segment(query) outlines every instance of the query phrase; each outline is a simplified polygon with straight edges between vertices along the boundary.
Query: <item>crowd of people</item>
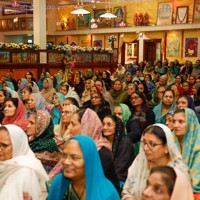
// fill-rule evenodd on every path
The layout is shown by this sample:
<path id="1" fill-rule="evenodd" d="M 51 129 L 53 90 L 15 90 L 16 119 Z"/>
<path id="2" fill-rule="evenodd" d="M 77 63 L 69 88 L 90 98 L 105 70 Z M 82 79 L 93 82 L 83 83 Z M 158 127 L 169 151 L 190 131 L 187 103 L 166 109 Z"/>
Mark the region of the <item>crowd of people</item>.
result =
<path id="1" fill-rule="evenodd" d="M 60 70 L 55 75 L 47 72 L 42 72 L 37 82 L 30 71 L 23 77 L 16 81 L 11 72 L 5 73 L 0 82 L 0 199 L 15 200 L 70 200 L 171 200 L 200 200 L 200 63 L 200 59 L 194 64 L 188 60 L 181 66 L 177 60 L 169 63 L 167 59 L 162 62 L 142 62 L 137 65 L 129 64 L 124 67 L 119 63 L 115 72 L 111 73 L 108 69 L 102 72 L 88 69 L 86 74 L 75 69 Z"/>

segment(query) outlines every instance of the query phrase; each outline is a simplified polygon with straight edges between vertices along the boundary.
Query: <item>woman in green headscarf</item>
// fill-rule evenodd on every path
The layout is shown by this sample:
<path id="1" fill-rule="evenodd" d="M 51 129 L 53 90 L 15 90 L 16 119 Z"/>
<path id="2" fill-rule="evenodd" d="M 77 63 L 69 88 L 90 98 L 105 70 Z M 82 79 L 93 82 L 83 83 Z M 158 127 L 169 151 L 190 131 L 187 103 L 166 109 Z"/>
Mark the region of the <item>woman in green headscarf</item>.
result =
<path id="1" fill-rule="evenodd" d="M 49 113 L 45 111 L 40 110 L 36 110 L 38 111 L 35 111 L 30 115 L 29 122 L 27 126 L 27 132 L 29 143 L 31 150 L 35 153 L 37 158 L 40 159 L 46 171 L 48 172 L 56 165 L 59 160 L 60 156 L 61 156 L 58 151 L 58 147 L 54 139 L 53 140 L 54 134 L 53 128 L 54 128 L 53 122 Z"/>
<path id="2" fill-rule="evenodd" d="M 174 127 L 174 131 L 175 141 L 179 149 L 183 159 L 185 163 L 189 168 L 193 186 L 194 200 L 199 200 L 200 198 L 200 128 L 198 120 L 194 111 L 188 108 L 187 108 L 176 110 L 173 117 Z"/>

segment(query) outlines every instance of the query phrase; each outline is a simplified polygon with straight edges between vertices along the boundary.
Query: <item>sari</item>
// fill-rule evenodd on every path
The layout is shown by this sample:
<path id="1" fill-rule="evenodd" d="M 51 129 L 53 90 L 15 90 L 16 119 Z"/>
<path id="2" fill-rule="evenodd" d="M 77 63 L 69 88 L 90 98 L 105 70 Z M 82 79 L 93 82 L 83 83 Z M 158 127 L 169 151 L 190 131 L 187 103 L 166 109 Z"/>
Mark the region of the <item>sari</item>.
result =
<path id="1" fill-rule="evenodd" d="M 20 99 L 18 99 L 18 107 L 16 109 L 15 113 L 13 117 L 9 117 L 5 116 L 2 122 L 2 125 L 10 124 L 14 124 L 20 127 L 24 130 L 26 130 L 28 122 L 28 121 L 25 117 L 26 109 L 24 105 Z"/>
<path id="2" fill-rule="evenodd" d="M 27 137 L 24 131 L 19 127 L 15 125 L 4 125 L 8 130 L 12 144 L 13 152 L 12 158 L 4 161 L 0 161 L 0 199 L 5 200 L 11 200 L 15 199 L 20 200 L 24 200 L 25 196 L 32 200 L 42 200 L 46 198 L 47 194 L 45 183 L 48 179 L 48 177 L 40 161 L 36 159 L 34 154 L 29 147 Z"/>
<path id="3" fill-rule="evenodd" d="M 200 193 L 200 170 L 199 172 L 200 166 L 200 159 L 199 161 L 200 155 L 200 128 L 198 120 L 194 111 L 188 108 L 185 108 L 186 123 L 187 125 L 186 135 L 184 137 L 182 153 L 182 156 L 185 163 L 189 168 L 192 179 L 193 185 L 193 192 L 196 193 Z M 180 144 L 178 139 L 174 133 L 174 135 L 176 144 L 180 151 Z"/>
<path id="4" fill-rule="evenodd" d="M 148 162 L 146 158 L 145 153 L 142 146 L 140 146 L 140 150 L 138 156 L 136 157 L 128 171 L 128 176 L 124 185 L 122 193 L 122 200 L 124 200 L 129 197 L 134 199 L 141 200 L 142 194 L 143 191 L 146 185 L 146 182 L 149 176 L 150 171 L 151 170 L 147 169 Z M 189 177 L 188 172 L 188 168 L 184 163 L 181 155 L 175 144 L 172 134 L 169 128 L 166 126 L 162 124 L 154 124 L 154 125 L 158 126 L 163 129 L 164 132 L 167 140 L 167 144 L 170 158 L 170 162 L 167 165 L 178 168 L 180 170 L 188 177 Z"/>
<path id="5" fill-rule="evenodd" d="M 105 176 L 102 167 L 100 158 L 98 153 L 97 148 L 93 140 L 90 138 L 86 136 L 76 136 L 71 138 L 72 139 L 77 141 L 80 145 L 83 154 L 84 162 L 85 179 L 86 193 L 86 199 L 89 200 L 113 200 L 111 199 L 119 200 L 120 198 L 117 192 L 117 191 L 112 184 Z M 71 182 L 68 178 L 64 177 L 64 176 L 63 172 L 54 178 L 52 185 L 49 192 L 48 199 L 49 200 L 63 200 L 64 196 L 67 195 L 67 199 L 72 199 L 68 196 L 69 194 L 69 188 L 71 184 Z M 96 184 L 98 180 L 98 186 L 97 188 Z"/>

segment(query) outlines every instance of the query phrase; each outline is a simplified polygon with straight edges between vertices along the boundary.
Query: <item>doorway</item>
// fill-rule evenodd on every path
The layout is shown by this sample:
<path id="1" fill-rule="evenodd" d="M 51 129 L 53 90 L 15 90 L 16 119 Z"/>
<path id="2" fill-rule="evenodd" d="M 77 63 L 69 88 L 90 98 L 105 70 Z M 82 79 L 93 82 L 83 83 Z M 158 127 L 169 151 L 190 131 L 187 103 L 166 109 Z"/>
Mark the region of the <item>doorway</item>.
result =
<path id="1" fill-rule="evenodd" d="M 156 39 L 152 40 L 144 40 L 144 55 L 143 53 L 144 57 L 143 60 L 146 61 L 144 60 L 148 61 L 151 61 L 152 65 L 156 60 L 161 60 L 162 57 L 161 52 L 161 39 Z"/>

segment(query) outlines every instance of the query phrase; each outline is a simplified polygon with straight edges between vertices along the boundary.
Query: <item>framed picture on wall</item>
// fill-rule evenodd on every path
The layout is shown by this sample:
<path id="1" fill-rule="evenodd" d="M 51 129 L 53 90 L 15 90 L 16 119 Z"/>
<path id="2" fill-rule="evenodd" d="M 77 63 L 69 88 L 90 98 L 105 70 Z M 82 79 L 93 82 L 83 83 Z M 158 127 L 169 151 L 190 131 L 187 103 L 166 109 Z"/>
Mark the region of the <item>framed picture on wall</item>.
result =
<path id="1" fill-rule="evenodd" d="M 113 62 L 116 63 L 118 62 L 118 48 L 114 48 L 113 51 Z"/>
<path id="2" fill-rule="evenodd" d="M 102 40 L 94 40 L 94 42 L 93 46 L 96 47 L 102 47 Z"/>
<path id="3" fill-rule="evenodd" d="M 185 43 L 185 57 L 197 57 L 198 45 L 198 38 L 186 38 Z"/>
<path id="4" fill-rule="evenodd" d="M 13 30 L 13 19 L 8 19 L 8 30 Z"/>
<path id="5" fill-rule="evenodd" d="M 119 24 L 122 22 L 126 23 L 125 22 L 125 16 L 126 12 L 124 11 L 126 11 L 126 7 L 125 6 L 121 7 L 123 6 L 119 7 L 115 7 L 114 10 L 114 15 L 118 16 L 115 18 L 114 19 L 114 27 L 119 27 Z"/>
<path id="6" fill-rule="evenodd" d="M 90 24 L 91 16 L 89 13 L 88 15 L 78 16 L 77 19 L 77 29 L 81 29 L 90 28 Z"/>
<path id="7" fill-rule="evenodd" d="M 20 25 L 20 29 L 22 30 L 26 30 L 26 19 L 24 18 L 20 18 L 20 23 L 19 21 Z"/>
<path id="8" fill-rule="evenodd" d="M 194 0 L 194 5 L 193 18 L 193 22 L 200 22 L 200 0 Z"/>
<path id="9" fill-rule="evenodd" d="M 98 28 L 106 28 L 107 26 L 107 28 L 111 26 L 111 20 L 107 20 L 106 18 L 100 18 L 100 14 L 101 15 L 106 13 L 106 9 L 103 9 L 99 10 L 94 10 L 94 19 L 97 20 L 98 26 Z"/>
<path id="10" fill-rule="evenodd" d="M 19 30 L 19 20 L 17 20 L 17 21 L 13 23 L 13 26 L 14 30 Z"/>
<path id="11" fill-rule="evenodd" d="M 29 18 L 27 21 L 27 26 L 28 30 L 33 30 L 33 18 Z"/>
<path id="12" fill-rule="evenodd" d="M 1 22 L 1 29 L 2 31 L 6 31 L 8 29 L 7 24 L 7 19 L 2 19 Z"/>
<path id="13" fill-rule="evenodd" d="M 189 7 L 187 6 L 180 6 L 182 7 L 177 7 L 176 14 L 176 22 L 175 20 L 176 24 L 186 24 L 188 21 L 188 13 Z"/>
<path id="14" fill-rule="evenodd" d="M 157 25 L 168 25 L 172 24 L 172 20 L 173 8 L 173 3 L 171 2 L 162 2 L 164 3 L 159 3 L 158 6 L 157 22 Z"/>

